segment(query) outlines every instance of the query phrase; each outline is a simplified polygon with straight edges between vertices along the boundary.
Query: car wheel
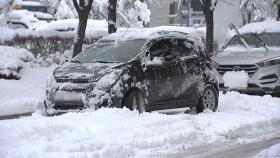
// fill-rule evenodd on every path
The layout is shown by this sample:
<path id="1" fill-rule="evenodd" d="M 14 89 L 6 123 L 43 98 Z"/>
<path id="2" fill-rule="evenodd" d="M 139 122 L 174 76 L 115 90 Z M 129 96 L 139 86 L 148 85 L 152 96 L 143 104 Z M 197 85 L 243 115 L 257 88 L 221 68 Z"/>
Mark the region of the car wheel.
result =
<path id="1" fill-rule="evenodd" d="M 133 91 L 129 93 L 124 99 L 124 106 L 128 108 L 133 111 L 136 110 L 138 110 L 140 114 L 141 113 L 145 112 L 145 104 L 144 97 L 142 93 L 138 91 Z"/>
<path id="2" fill-rule="evenodd" d="M 207 109 L 214 112 L 217 110 L 218 104 L 218 93 L 215 87 L 214 86 L 209 84 L 209 85 L 206 86 L 202 96 L 201 97 L 199 103 L 196 108 L 198 114 L 199 113 L 200 113 Z"/>

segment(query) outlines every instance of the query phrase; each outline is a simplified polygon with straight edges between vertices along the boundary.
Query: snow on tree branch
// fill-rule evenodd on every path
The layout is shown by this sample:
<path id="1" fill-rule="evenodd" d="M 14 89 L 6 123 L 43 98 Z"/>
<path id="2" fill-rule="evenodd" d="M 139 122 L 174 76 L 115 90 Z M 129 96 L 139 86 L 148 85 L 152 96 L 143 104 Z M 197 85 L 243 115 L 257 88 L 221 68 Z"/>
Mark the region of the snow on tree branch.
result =
<path id="1" fill-rule="evenodd" d="M 247 23 L 254 22 L 264 21 L 265 20 L 271 18 L 271 19 L 275 19 L 277 10 L 277 4 L 279 4 L 280 2 L 280 0 L 242 0 L 241 3 L 240 7 L 244 14 L 246 19 Z"/>

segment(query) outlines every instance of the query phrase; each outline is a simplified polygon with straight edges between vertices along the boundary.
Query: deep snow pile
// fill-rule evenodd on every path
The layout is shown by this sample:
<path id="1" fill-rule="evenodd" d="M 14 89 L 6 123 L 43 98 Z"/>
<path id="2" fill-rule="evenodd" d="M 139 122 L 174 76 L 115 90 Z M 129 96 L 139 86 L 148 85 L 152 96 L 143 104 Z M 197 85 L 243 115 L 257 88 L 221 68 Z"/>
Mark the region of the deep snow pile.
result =
<path id="1" fill-rule="evenodd" d="M 49 117 L 44 117 L 38 112 L 33 114 L 33 116 L 14 120 L 4 120 L 0 121 L 0 157 L 4 158 L 9 157 L 26 157 L 30 158 L 51 157 L 96 157 L 100 158 L 117 157 L 162 157 L 163 154 L 184 152 L 192 147 L 197 147 L 217 143 L 225 142 L 234 139 L 242 141 L 245 136 L 257 135 L 263 132 L 280 129 L 280 99 L 267 96 L 262 97 L 258 96 L 251 96 L 240 94 L 236 92 L 231 92 L 220 96 L 218 113 L 204 113 L 197 115 L 189 115 L 185 114 L 173 115 L 168 115 L 156 113 L 146 113 L 139 115 L 136 111 L 132 112 L 127 109 L 103 109 L 93 112 L 90 111 L 82 113 L 70 113 L 59 116 Z"/>
<path id="2" fill-rule="evenodd" d="M 279 158 L 280 156 L 280 144 L 275 144 L 277 145 L 274 145 L 268 149 L 266 149 L 262 151 L 254 157 L 257 158 Z"/>
<path id="3" fill-rule="evenodd" d="M 8 80 L 0 79 L 0 116 L 2 116 L 32 112 L 39 108 L 43 103 L 45 93 L 46 81 L 49 74 L 53 68 L 44 68 L 38 67 L 30 68 L 30 66 L 26 66 L 26 69 L 23 69 L 21 73 L 21 80 Z M 1 139 L 0 142 L 1 145 Z"/>
<path id="4" fill-rule="evenodd" d="M 25 49 L 20 49 L 8 46 L 1 46 L 0 44 L 0 78 L 20 78 L 19 72 L 26 64 L 28 62 L 34 61 L 34 57 L 32 53 Z"/>

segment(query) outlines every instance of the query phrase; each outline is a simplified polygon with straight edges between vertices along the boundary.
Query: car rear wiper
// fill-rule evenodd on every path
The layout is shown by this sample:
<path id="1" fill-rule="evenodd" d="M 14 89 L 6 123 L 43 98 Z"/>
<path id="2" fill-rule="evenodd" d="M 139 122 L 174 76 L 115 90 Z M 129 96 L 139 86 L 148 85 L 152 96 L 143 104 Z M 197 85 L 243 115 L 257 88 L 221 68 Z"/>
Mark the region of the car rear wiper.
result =
<path id="1" fill-rule="evenodd" d="M 116 61 L 108 61 L 98 60 L 93 62 L 104 63 L 119 63 Z"/>

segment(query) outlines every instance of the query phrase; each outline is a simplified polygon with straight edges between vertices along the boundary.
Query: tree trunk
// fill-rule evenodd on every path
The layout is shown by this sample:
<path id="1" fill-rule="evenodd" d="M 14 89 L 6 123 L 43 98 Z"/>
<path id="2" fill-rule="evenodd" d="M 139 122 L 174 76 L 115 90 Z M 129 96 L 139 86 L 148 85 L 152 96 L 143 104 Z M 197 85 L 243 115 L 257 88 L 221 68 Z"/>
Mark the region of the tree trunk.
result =
<path id="1" fill-rule="evenodd" d="M 109 0 L 108 13 L 108 33 L 110 34 L 116 32 L 117 28 L 116 27 L 116 10 L 117 0 Z"/>
<path id="2" fill-rule="evenodd" d="M 84 0 L 79 0 L 79 5 L 78 2 L 75 0 L 73 0 L 73 4 L 74 4 L 76 10 L 77 10 L 79 17 L 79 22 L 77 30 L 77 33 L 74 40 L 74 44 L 73 53 L 72 57 L 74 57 L 80 53 L 82 52 L 82 48 L 85 34 L 87 23 L 88 18 L 89 14 L 90 11 L 92 6 L 93 0 L 89 0 L 86 4 Z"/>
<path id="3" fill-rule="evenodd" d="M 73 52 L 73 57 L 74 57 L 80 53 L 82 52 L 82 48 L 85 34 L 85 32 L 87 24 L 88 14 L 84 15 L 85 14 L 81 14 L 80 16 L 79 14 L 79 22 L 78 27 L 77 34 L 75 38 Z"/>
<path id="4" fill-rule="evenodd" d="M 206 48 L 209 56 L 212 56 L 213 54 L 214 35 L 214 25 L 213 14 L 213 10 L 211 10 L 211 2 L 210 0 L 206 0 L 204 6 L 204 13 L 206 21 Z"/>

